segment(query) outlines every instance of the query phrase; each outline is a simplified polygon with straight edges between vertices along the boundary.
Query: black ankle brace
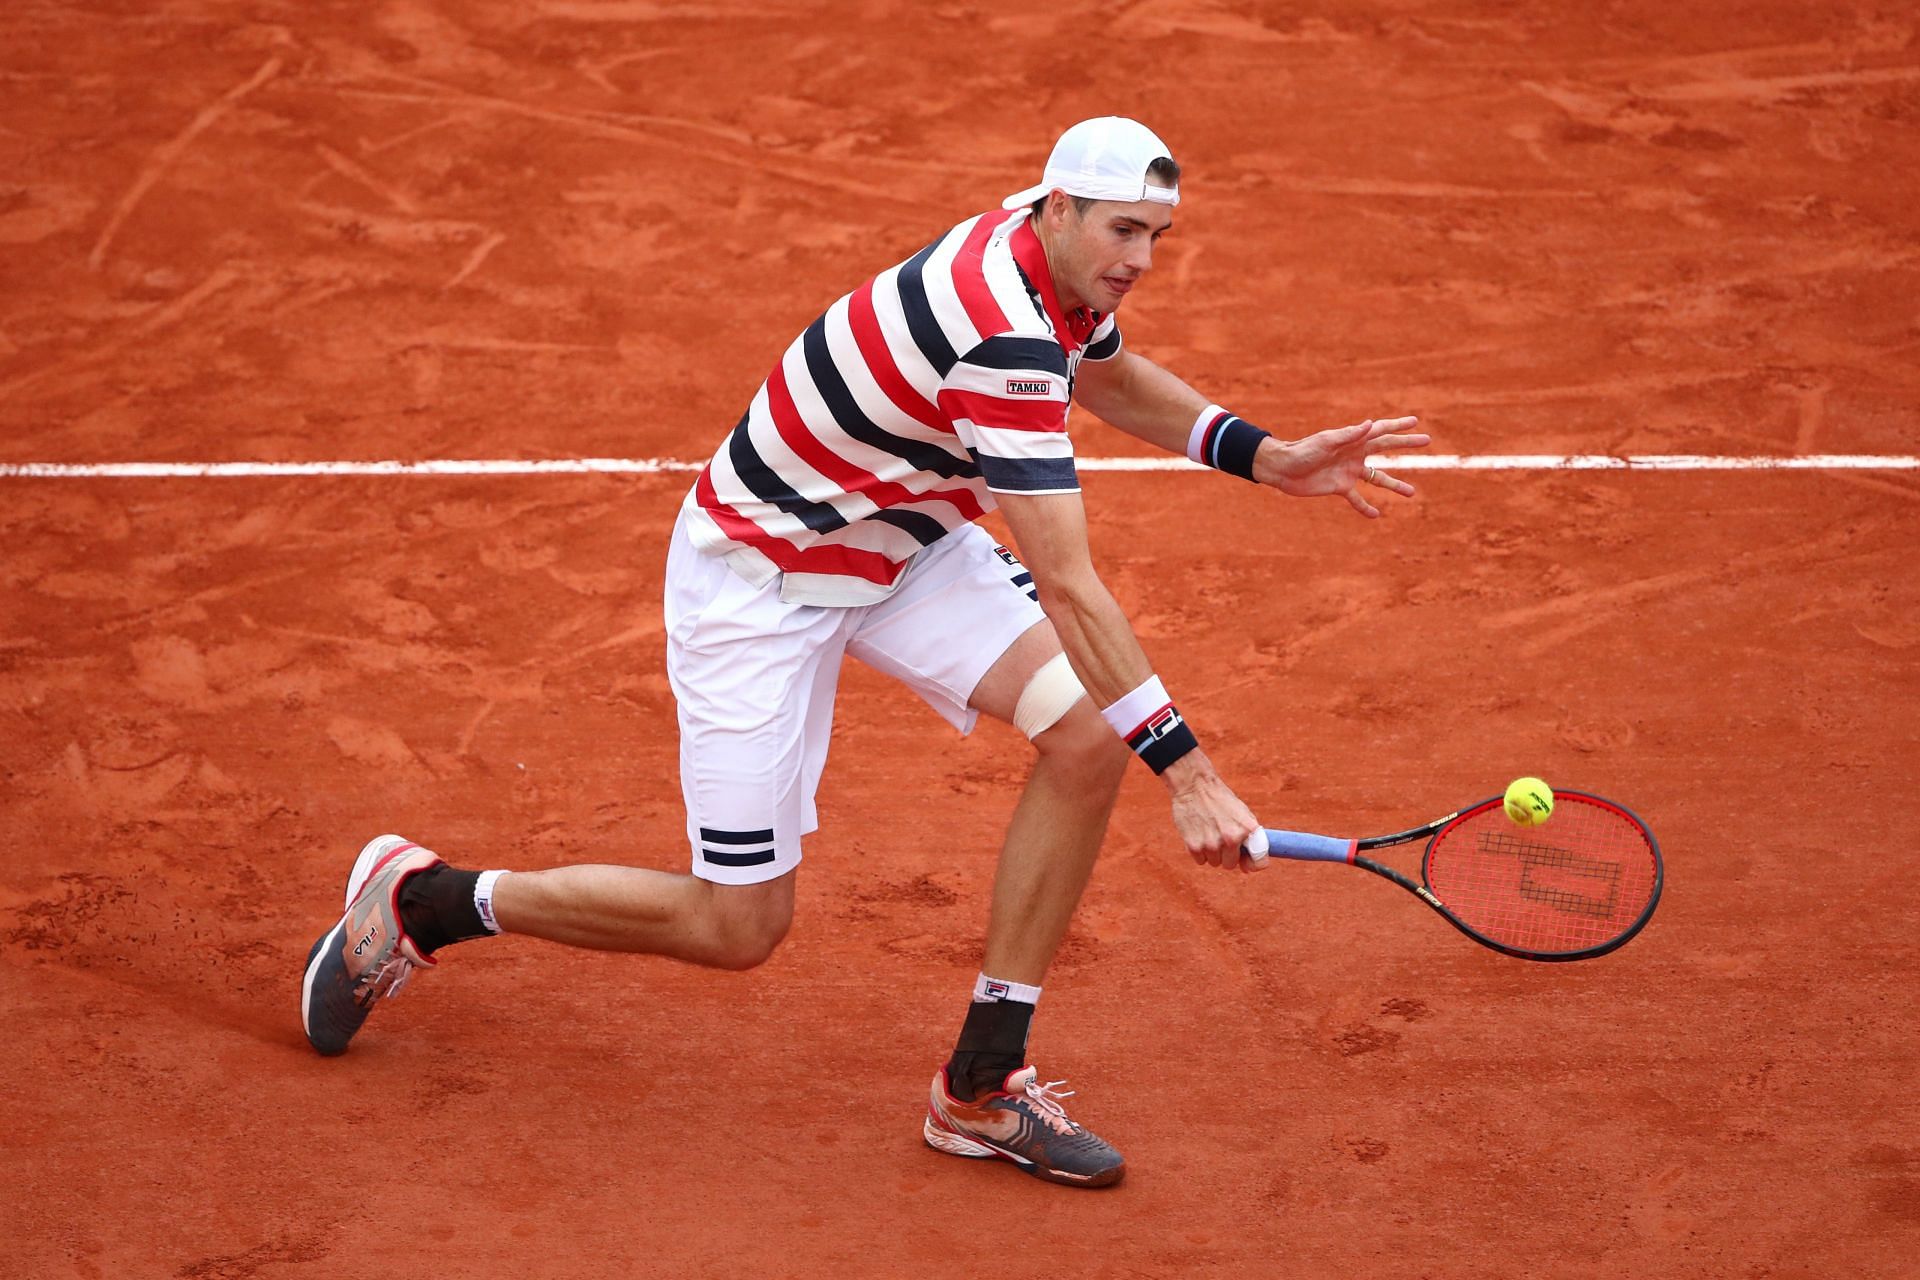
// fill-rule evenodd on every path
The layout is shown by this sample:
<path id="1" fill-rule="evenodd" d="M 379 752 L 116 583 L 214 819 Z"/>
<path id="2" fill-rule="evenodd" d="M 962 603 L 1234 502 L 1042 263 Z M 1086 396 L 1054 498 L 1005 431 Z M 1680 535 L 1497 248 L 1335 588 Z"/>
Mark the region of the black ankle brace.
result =
<path id="1" fill-rule="evenodd" d="M 474 901 L 474 894 L 480 873 L 439 865 L 410 876 L 403 882 L 398 895 L 401 926 L 421 951 L 429 955 L 446 944 L 491 935 L 490 931 L 482 921 Z"/>
<path id="2" fill-rule="evenodd" d="M 957 1098 L 966 1102 L 1003 1087 L 1005 1076 L 1025 1065 L 1026 1043 L 1035 1006 L 1018 1000 L 980 1001 L 970 1006 L 947 1070 L 950 1091 Z"/>

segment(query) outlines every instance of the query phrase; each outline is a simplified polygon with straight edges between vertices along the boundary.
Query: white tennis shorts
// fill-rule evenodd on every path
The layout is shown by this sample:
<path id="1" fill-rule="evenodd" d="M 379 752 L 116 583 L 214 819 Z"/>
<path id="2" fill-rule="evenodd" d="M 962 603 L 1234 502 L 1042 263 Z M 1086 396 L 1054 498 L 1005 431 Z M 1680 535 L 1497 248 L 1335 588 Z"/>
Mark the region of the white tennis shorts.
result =
<path id="1" fill-rule="evenodd" d="M 757 884 L 790 872 L 801 861 L 801 838 L 818 827 L 814 799 L 826 762 L 839 670 L 846 653 L 903 682 L 964 735 L 978 718 L 967 702 L 980 680 L 1021 634 L 1044 619 L 1030 575 L 1018 560 L 976 524 L 953 531 L 916 555 L 895 593 L 875 604 L 844 608 L 787 603 L 780 598 L 779 578 L 756 588 L 723 562 L 692 547 L 680 520 L 676 522 L 668 557 L 665 591 L 668 675 L 678 703 L 681 777 L 694 875 L 723 884 Z"/>

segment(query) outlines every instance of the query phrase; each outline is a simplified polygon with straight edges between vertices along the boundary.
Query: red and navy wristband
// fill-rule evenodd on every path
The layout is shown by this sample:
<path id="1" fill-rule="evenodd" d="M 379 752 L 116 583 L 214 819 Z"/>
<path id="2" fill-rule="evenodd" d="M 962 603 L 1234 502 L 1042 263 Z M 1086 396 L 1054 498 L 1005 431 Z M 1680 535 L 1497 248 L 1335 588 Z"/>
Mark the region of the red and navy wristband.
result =
<path id="1" fill-rule="evenodd" d="M 1129 746 L 1157 775 L 1198 747 L 1197 737 L 1169 698 L 1159 678 L 1154 676 L 1104 710 L 1101 714 Z"/>
<path id="2" fill-rule="evenodd" d="M 1192 461 L 1253 481 L 1253 462 L 1260 445 L 1271 434 L 1216 405 L 1208 405 L 1197 418 L 1190 432 L 1187 453 Z"/>
<path id="3" fill-rule="evenodd" d="M 1198 747 L 1197 738 L 1172 703 L 1168 703 L 1156 716 L 1145 723 L 1127 740 L 1127 745 L 1158 775 L 1184 756 Z"/>

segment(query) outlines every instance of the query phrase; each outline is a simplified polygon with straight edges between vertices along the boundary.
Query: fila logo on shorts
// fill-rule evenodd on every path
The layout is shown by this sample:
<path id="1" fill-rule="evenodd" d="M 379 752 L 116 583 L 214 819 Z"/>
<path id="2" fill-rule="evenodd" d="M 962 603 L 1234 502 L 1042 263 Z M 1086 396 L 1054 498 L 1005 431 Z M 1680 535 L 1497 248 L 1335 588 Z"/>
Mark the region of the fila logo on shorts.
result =
<path id="1" fill-rule="evenodd" d="M 886 598 L 915 554 L 995 506 L 995 493 L 1043 494 L 1076 492 L 1079 488 L 1066 423 L 1073 375 L 1081 359 L 1108 360 L 1122 349 L 1113 317 L 1083 310 L 1063 313 L 1037 236 L 1022 210 L 984 213 L 959 224 L 917 254 L 836 301 L 791 344 L 697 481 L 686 502 L 688 534 L 699 551 L 726 556 L 729 565 L 757 586 L 783 573 L 786 598 L 811 604 L 862 605 Z"/>
<path id="2" fill-rule="evenodd" d="M 1038 601 L 1037 588 L 1034 584 L 1033 574 L 1025 569 L 1023 564 L 1007 547 L 995 545 L 994 552 L 1013 572 L 1009 579 L 1012 585 L 1023 590 L 1031 601 Z"/>

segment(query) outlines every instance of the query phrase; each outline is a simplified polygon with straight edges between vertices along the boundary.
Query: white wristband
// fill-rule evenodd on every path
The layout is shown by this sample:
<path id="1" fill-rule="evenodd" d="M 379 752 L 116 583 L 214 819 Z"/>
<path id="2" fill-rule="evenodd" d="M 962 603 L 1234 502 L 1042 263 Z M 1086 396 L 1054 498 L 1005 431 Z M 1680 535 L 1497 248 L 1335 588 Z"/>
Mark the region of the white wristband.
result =
<path id="1" fill-rule="evenodd" d="M 1228 412 L 1216 404 L 1209 404 L 1202 409 L 1190 430 L 1186 453 L 1187 457 L 1191 460 L 1205 465 L 1202 449 L 1207 428 L 1221 415 Z"/>
<path id="2" fill-rule="evenodd" d="M 1168 705 L 1171 701 L 1160 678 L 1156 674 L 1104 709 L 1101 714 L 1109 725 L 1123 740 L 1128 738 L 1156 713 Z"/>

